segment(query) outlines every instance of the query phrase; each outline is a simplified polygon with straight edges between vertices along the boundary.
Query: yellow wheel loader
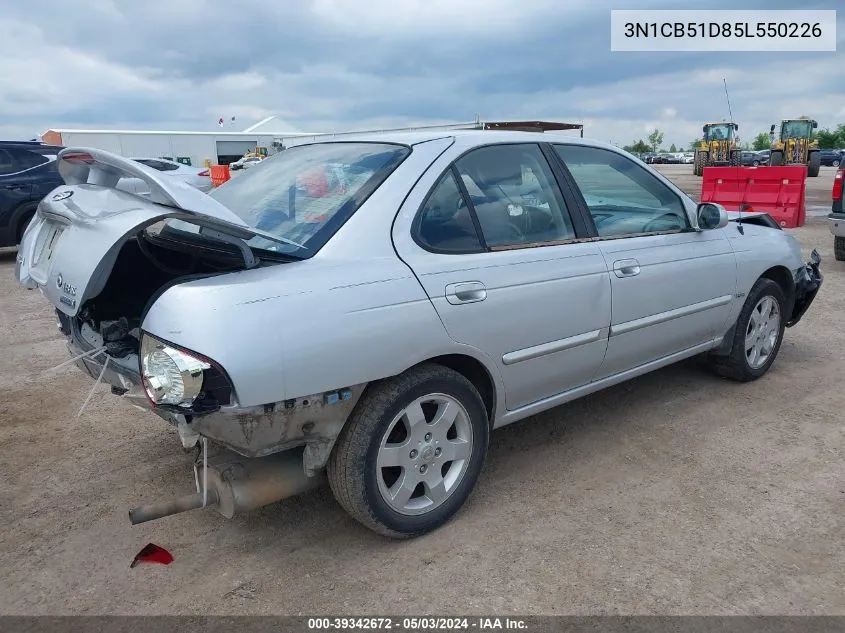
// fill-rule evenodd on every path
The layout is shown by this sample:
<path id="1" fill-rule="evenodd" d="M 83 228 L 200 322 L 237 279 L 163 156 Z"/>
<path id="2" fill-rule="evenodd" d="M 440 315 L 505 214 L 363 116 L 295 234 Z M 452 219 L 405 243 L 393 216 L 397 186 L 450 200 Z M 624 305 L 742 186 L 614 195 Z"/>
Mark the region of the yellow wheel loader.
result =
<path id="1" fill-rule="evenodd" d="M 695 149 L 693 163 L 695 176 L 702 176 L 704 167 L 715 166 L 738 165 L 740 161 L 740 151 L 737 145 L 738 138 L 736 134 L 738 130 L 738 124 L 725 122 L 708 123 L 703 126 L 703 139 Z"/>
<path id="2" fill-rule="evenodd" d="M 818 127 L 818 122 L 802 116 L 796 119 L 781 120 L 778 141 L 774 141 L 775 137 L 776 125 L 772 125 L 770 129 L 770 137 L 773 141 L 771 153 L 770 166 L 803 164 L 808 166 L 807 177 L 818 177 L 820 169 L 820 155 L 817 141 L 812 139 L 812 131 Z"/>

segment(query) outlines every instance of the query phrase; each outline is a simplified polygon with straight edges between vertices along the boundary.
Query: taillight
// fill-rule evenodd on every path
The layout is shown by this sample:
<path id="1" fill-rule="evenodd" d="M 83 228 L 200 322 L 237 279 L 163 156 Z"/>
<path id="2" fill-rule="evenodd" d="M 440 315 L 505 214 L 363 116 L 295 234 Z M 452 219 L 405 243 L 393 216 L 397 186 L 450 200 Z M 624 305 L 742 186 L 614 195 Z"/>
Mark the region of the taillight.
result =
<path id="1" fill-rule="evenodd" d="M 210 175 L 210 174 L 209 170 L 204 170 L 200 172 L 196 175 L 203 177 L 209 177 Z"/>
<path id="2" fill-rule="evenodd" d="M 842 200 L 843 196 L 843 180 L 845 180 L 845 170 L 839 169 L 835 175 L 832 193 L 832 199 L 835 201 Z"/>

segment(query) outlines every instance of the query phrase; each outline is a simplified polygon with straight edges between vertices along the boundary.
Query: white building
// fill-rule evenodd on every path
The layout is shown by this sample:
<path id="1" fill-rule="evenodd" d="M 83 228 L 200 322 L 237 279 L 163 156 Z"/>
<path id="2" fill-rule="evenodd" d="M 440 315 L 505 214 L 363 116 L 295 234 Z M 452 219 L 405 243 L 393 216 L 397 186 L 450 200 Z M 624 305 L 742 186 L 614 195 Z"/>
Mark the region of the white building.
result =
<path id="1" fill-rule="evenodd" d="M 92 147 L 113 152 L 126 157 L 154 157 L 167 158 L 197 166 L 207 164 L 227 164 L 242 157 L 246 152 L 253 151 L 257 147 L 267 147 L 272 153 L 273 141 L 282 138 L 295 138 L 302 135 L 314 136 L 314 133 L 301 133 L 275 117 L 269 117 L 242 131 L 227 131 L 223 129 L 211 132 L 126 130 L 51 129 L 42 134 L 42 141 L 54 145 Z"/>
<path id="2" fill-rule="evenodd" d="M 579 124 L 537 121 L 475 121 L 446 124 L 387 129 L 324 133 L 301 132 L 272 115 L 242 131 L 191 132 L 184 131 L 51 129 L 42 134 L 42 141 L 54 145 L 98 148 L 131 158 L 167 158 L 195 166 L 210 164 L 227 164 L 240 158 L 257 147 L 266 147 L 271 154 L 280 148 L 320 139 L 341 137 L 363 133 L 386 133 L 400 131 L 427 130 L 487 129 L 552 130 L 580 130 L 583 137 L 583 126 Z"/>

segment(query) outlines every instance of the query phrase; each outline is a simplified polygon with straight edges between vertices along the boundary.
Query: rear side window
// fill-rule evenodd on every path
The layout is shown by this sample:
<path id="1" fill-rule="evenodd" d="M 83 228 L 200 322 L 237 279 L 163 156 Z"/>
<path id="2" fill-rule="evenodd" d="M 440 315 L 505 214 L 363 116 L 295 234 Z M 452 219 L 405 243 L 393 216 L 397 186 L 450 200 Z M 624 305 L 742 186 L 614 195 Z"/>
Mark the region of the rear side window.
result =
<path id="1" fill-rule="evenodd" d="M 44 156 L 40 154 L 21 149 L 16 149 L 11 151 L 16 154 L 17 160 L 21 171 L 22 170 L 29 169 L 45 163 L 49 160 Z"/>
<path id="2" fill-rule="evenodd" d="M 2 175 L 14 173 L 20 170 L 17 162 L 11 152 L 5 149 L 0 148 L 0 175 Z"/>
<path id="3" fill-rule="evenodd" d="M 48 158 L 39 154 L 22 149 L 16 148 L 8 148 L 4 149 L 0 149 L 0 174 L 12 174 L 32 168 L 48 162 Z"/>
<path id="4" fill-rule="evenodd" d="M 499 247 L 509 248 L 538 245 L 574 239 L 575 233 L 570 215 L 551 169 L 537 144 L 504 144 L 483 147 L 473 150 L 456 161 L 455 165 L 469 195 L 486 243 L 492 249 Z"/>
<path id="5" fill-rule="evenodd" d="M 424 248 L 436 252 L 464 253 L 484 251 L 471 213 L 459 188 L 452 169 L 448 169 L 434 188 L 424 204 L 418 217 L 417 240 Z"/>

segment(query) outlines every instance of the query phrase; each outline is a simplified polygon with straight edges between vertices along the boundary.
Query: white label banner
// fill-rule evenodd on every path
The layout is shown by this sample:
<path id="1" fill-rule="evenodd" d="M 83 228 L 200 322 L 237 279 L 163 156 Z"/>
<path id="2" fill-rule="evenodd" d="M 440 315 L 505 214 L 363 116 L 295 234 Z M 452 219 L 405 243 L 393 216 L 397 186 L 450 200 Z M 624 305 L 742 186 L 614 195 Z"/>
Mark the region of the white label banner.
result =
<path id="1" fill-rule="evenodd" d="M 611 51 L 658 52 L 709 51 L 827 52 L 836 52 L 836 10 L 611 10 Z"/>

